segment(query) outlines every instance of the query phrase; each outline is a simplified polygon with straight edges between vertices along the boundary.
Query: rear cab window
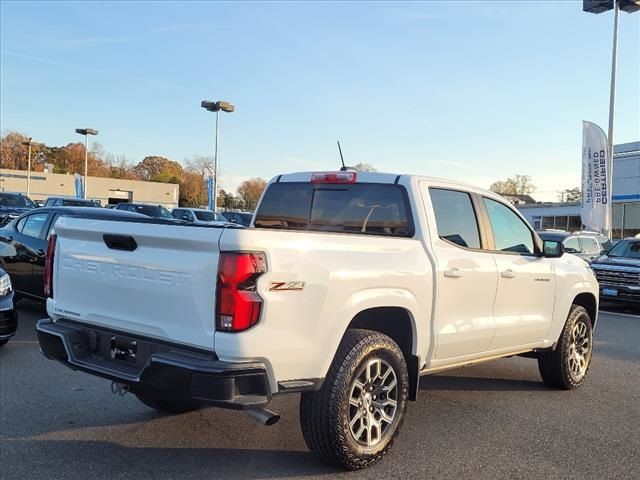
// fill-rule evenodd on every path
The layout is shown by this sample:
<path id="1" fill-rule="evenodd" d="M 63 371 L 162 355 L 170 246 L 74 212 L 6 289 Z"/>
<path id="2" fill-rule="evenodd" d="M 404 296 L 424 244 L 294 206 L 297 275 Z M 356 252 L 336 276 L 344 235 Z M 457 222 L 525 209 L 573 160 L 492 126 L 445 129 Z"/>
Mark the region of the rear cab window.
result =
<path id="1" fill-rule="evenodd" d="M 436 222 L 437 231 L 440 238 L 461 247 L 473 249 L 481 249 L 480 235 L 476 215 L 470 195 L 466 192 L 432 187 L 429 192 Z"/>
<path id="2" fill-rule="evenodd" d="M 280 229 L 406 237 L 413 237 L 413 223 L 409 213 L 408 198 L 403 187 L 393 184 L 360 183 L 346 184 L 315 184 L 300 182 L 271 183 L 265 193 L 255 217 L 254 226 L 258 228 Z"/>

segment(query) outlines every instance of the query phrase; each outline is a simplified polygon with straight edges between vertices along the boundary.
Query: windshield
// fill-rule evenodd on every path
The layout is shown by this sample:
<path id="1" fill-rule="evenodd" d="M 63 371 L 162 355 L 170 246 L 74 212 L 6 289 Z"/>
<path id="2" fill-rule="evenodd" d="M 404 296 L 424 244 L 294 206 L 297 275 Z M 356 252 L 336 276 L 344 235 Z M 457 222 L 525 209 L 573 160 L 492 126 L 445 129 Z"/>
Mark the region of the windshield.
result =
<path id="1" fill-rule="evenodd" d="M 89 200 L 73 199 L 64 199 L 63 201 L 63 205 L 66 206 L 92 207 L 100 207 L 100 204 L 94 201 Z"/>
<path id="2" fill-rule="evenodd" d="M 164 207 L 160 206 L 158 206 L 158 216 L 164 218 L 169 218 L 173 219 L 171 212 Z"/>
<path id="3" fill-rule="evenodd" d="M 606 255 L 610 257 L 615 257 L 632 258 L 636 259 L 640 258 L 640 241 L 627 240 L 623 240 L 616 244 Z"/>
<path id="4" fill-rule="evenodd" d="M 174 219 L 171 213 L 165 208 L 161 206 L 145 205 L 133 205 L 132 208 L 121 207 L 125 209 L 146 215 L 151 217 L 160 218 L 167 218 Z"/>
<path id="5" fill-rule="evenodd" d="M 205 221 L 209 222 L 216 221 L 227 221 L 224 217 L 216 212 L 210 211 L 194 211 L 196 218 L 201 221 Z"/>
<path id="6" fill-rule="evenodd" d="M 10 195 L 4 194 L 0 196 L 0 206 L 11 208 L 35 208 L 35 204 L 27 196 L 21 195 Z"/>

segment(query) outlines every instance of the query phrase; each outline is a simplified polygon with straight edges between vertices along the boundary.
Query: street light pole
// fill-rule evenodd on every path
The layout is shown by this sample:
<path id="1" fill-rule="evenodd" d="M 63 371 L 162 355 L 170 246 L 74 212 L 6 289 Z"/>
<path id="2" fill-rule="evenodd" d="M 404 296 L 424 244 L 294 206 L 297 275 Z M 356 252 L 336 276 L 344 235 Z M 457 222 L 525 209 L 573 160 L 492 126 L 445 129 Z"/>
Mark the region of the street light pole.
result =
<path id="1" fill-rule="evenodd" d="M 216 102 L 203 100 L 200 106 L 208 111 L 216 113 L 215 141 L 214 152 L 214 174 L 213 178 L 214 182 L 213 195 L 214 195 L 213 204 L 213 210 L 217 212 L 217 200 L 218 184 L 217 180 L 218 170 L 218 151 L 219 129 L 219 117 L 220 111 L 231 113 L 235 110 L 235 106 L 225 101 L 218 101 Z"/>
<path id="2" fill-rule="evenodd" d="M 619 23 L 619 2 L 614 0 L 614 25 L 613 36 L 612 59 L 609 110 L 608 133 L 607 137 L 609 156 L 608 186 L 609 204 L 607 211 L 607 218 L 604 225 L 608 225 L 608 235 L 610 242 L 613 238 L 613 219 L 612 215 L 613 181 L 614 145 L 613 140 L 614 120 L 615 102 L 616 84 L 617 62 L 618 33 Z"/>
<path id="3" fill-rule="evenodd" d="M 220 112 L 219 108 L 216 112 L 216 123 L 215 136 L 214 159 L 214 174 L 213 203 L 213 211 L 216 212 L 217 210 L 217 202 L 218 184 L 217 180 L 218 170 L 218 151 L 219 129 L 219 116 Z"/>
<path id="4" fill-rule="evenodd" d="M 31 143 L 29 140 L 28 147 L 28 162 L 27 183 L 27 196 L 30 196 L 31 172 Z"/>
<path id="5" fill-rule="evenodd" d="M 616 79 L 619 18 L 619 9 L 629 13 L 633 13 L 640 10 L 640 0 L 583 0 L 583 12 L 598 14 L 614 9 L 614 25 L 611 70 L 610 101 L 609 102 L 609 118 L 607 140 L 607 146 L 609 162 L 607 185 L 609 193 L 608 196 L 608 205 L 606 212 L 605 224 L 608 228 L 608 236 L 611 241 L 613 232 L 612 217 L 614 150 L 613 138 L 614 122 Z"/>
<path id="6" fill-rule="evenodd" d="M 87 188 L 88 166 L 88 135 L 85 135 L 85 151 L 84 172 L 84 182 L 83 195 L 83 199 L 87 199 Z"/>
<path id="7" fill-rule="evenodd" d="M 88 135 L 98 135 L 98 130 L 93 129 L 89 128 L 78 128 L 74 131 L 79 134 L 84 135 L 85 139 L 85 151 L 84 174 L 83 199 L 87 199 L 87 195 L 88 187 L 87 189 L 88 173 Z"/>
<path id="8" fill-rule="evenodd" d="M 28 147 L 28 158 L 27 181 L 27 187 L 26 192 L 27 196 L 30 196 L 31 173 L 31 158 L 32 146 L 40 146 L 44 145 L 32 141 L 31 136 L 28 141 L 20 142 L 24 145 Z"/>

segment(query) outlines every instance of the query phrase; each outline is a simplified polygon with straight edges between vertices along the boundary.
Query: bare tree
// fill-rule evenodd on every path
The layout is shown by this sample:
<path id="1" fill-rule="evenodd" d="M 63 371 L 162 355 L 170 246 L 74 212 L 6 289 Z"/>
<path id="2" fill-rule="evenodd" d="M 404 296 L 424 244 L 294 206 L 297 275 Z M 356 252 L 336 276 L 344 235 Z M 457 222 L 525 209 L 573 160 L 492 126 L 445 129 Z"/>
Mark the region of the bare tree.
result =
<path id="1" fill-rule="evenodd" d="M 492 191 L 504 195 L 527 195 L 533 193 L 536 189 L 529 175 L 515 175 L 515 177 L 510 177 L 503 181 L 497 181 L 491 184 L 490 189 Z"/>

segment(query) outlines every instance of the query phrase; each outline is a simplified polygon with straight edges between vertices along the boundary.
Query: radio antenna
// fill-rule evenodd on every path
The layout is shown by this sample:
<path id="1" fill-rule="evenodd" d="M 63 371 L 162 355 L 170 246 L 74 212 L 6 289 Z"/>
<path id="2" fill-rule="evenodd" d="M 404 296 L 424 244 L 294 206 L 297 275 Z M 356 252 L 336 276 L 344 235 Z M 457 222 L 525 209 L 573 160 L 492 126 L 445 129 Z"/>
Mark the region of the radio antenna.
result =
<path id="1" fill-rule="evenodd" d="M 338 139 L 337 143 L 339 151 L 341 162 L 342 164 L 341 171 L 345 171 L 347 170 L 347 166 L 346 168 L 345 164 L 341 148 L 340 142 Z"/>

